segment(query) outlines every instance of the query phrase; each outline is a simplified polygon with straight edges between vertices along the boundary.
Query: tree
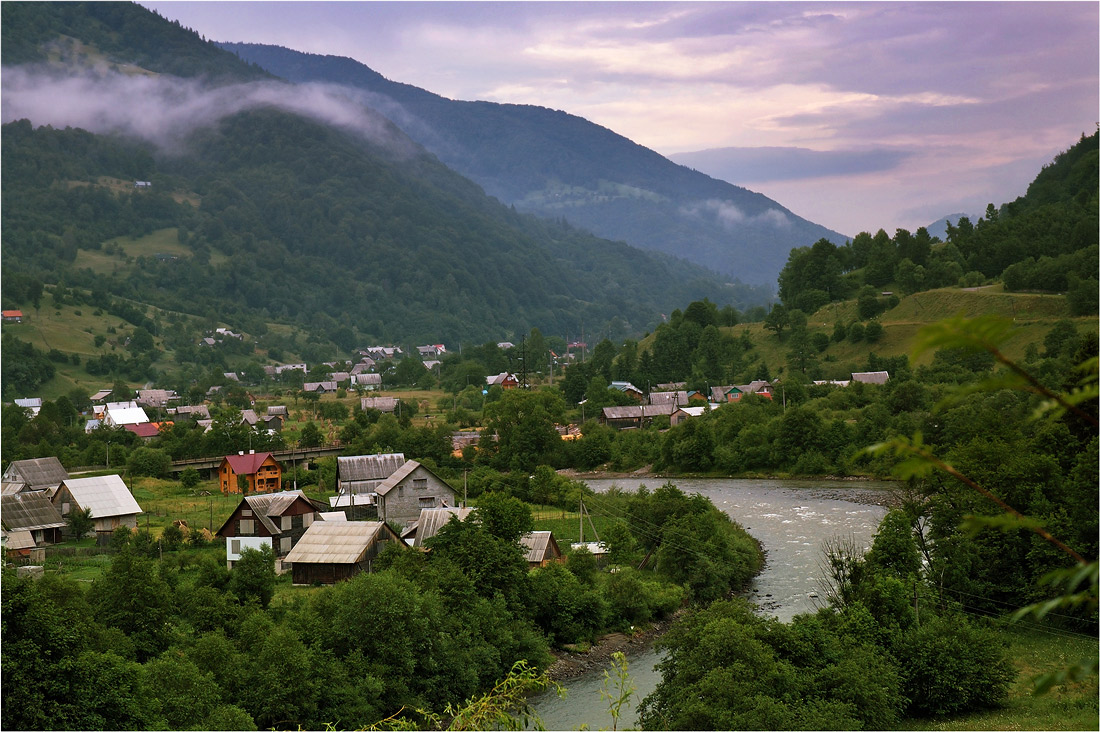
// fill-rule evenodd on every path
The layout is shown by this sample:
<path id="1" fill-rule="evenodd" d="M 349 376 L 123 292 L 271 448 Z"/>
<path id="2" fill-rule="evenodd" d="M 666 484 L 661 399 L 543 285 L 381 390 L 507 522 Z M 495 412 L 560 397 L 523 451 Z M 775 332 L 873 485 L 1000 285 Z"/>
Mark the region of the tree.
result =
<path id="1" fill-rule="evenodd" d="M 304 447 L 317 447 L 324 443 L 324 437 L 321 431 L 314 422 L 309 422 L 303 428 L 300 434 L 299 442 L 299 446 Z"/>
<path id="2" fill-rule="evenodd" d="M 257 601 L 261 607 L 266 608 L 274 595 L 275 585 L 274 555 L 269 545 L 264 545 L 257 549 L 248 548 L 241 552 L 241 556 L 232 569 L 228 588 L 242 602 Z"/>
<path id="3" fill-rule="evenodd" d="M 517 542 L 519 538 L 533 530 L 534 526 L 532 515 L 528 505 L 513 497 L 491 492 L 483 495 L 478 502 L 477 513 L 478 519 L 487 532 L 506 542 Z"/>
<path id="4" fill-rule="evenodd" d="M 777 337 L 781 337 L 782 331 L 790 325 L 790 315 L 786 306 L 782 303 L 776 303 L 772 307 L 764 321 L 764 328 L 768 330 L 773 330 Z"/>
<path id="5" fill-rule="evenodd" d="M 68 528 L 74 537 L 78 538 L 83 538 L 94 526 L 95 522 L 91 515 L 92 511 L 91 508 L 72 507 L 66 518 Z"/>

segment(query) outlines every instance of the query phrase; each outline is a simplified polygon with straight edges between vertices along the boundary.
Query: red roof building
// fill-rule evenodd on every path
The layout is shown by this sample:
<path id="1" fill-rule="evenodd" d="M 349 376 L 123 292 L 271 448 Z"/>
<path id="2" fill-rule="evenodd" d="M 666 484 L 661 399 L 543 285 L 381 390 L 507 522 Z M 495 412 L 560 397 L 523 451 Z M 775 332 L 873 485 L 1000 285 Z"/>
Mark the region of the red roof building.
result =
<path id="1" fill-rule="evenodd" d="M 265 493 L 281 491 L 282 468 L 270 452 L 251 453 L 225 456 L 218 470 L 218 475 L 221 491 L 226 494 L 242 492 L 239 477 L 244 476 L 247 482 L 247 493 Z"/>
<path id="2" fill-rule="evenodd" d="M 0 312 L 3 322 L 22 323 L 23 314 L 21 310 L 4 310 Z"/>

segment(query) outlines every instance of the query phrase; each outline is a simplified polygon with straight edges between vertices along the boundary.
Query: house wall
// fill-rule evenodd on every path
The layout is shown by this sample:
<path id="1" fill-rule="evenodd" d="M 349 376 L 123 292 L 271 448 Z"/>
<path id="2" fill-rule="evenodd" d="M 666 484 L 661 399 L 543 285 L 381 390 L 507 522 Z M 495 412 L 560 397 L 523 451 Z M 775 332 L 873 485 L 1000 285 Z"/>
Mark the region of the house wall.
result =
<path id="1" fill-rule="evenodd" d="M 273 535 L 245 502 L 238 506 L 219 534 L 227 539 L 251 537 L 270 537 L 272 549 L 277 558 L 286 556 L 316 518 L 316 510 L 302 499 L 298 499 L 284 511 L 283 515 L 270 517 L 274 524 L 279 528 L 279 532 Z M 242 521 L 251 521 L 251 524 L 242 526 Z"/>
<path id="2" fill-rule="evenodd" d="M 437 508 L 442 506 L 444 501 L 450 506 L 456 506 L 456 493 L 450 486 L 422 466 L 418 466 L 414 471 L 393 488 L 384 496 L 379 496 L 379 512 L 383 519 L 393 525 L 403 526 L 414 520 L 418 519 L 422 508 Z"/>

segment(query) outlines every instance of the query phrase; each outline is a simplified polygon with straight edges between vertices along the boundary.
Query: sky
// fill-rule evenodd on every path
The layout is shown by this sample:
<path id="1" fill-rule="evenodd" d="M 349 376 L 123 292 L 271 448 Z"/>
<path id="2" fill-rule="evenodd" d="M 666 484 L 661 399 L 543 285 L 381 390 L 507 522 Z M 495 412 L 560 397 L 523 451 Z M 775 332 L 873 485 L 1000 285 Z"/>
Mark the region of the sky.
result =
<path id="1" fill-rule="evenodd" d="M 845 234 L 924 226 L 952 212 L 976 214 L 1022 195 L 1042 166 L 1096 128 L 1100 117 L 1100 4 L 1093 2 L 700 2 L 172 2 L 140 3 L 212 40 L 277 44 L 300 51 L 352 57 L 387 77 L 454 99 L 540 105 L 578 115 L 691 167 L 766 195 L 801 216 Z"/>

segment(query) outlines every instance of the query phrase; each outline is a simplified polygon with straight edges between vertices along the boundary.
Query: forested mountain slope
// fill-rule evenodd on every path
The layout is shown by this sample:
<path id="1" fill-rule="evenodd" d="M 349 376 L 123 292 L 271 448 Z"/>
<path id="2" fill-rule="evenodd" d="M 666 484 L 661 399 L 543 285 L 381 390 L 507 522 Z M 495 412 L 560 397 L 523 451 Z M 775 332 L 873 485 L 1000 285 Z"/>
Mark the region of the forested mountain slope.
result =
<path id="1" fill-rule="evenodd" d="M 302 53 L 281 47 L 224 42 L 221 46 L 283 78 L 297 82 L 317 81 L 345 85 L 362 91 L 369 102 L 449 166 L 482 185 L 489 194 L 524 211 L 567 220 L 608 238 L 624 240 L 635 246 L 674 254 L 750 283 L 773 283 L 790 249 L 824 237 L 841 244 L 844 236 L 805 220 L 765 196 L 685 168 L 605 128 L 564 112 L 534 106 L 451 100 L 409 85 L 393 82 L 353 59 Z"/>
<path id="2" fill-rule="evenodd" d="M 703 268 L 594 237 L 569 226 L 515 213 L 442 164 L 373 111 L 316 91 L 264 79 L 226 87 L 227 79 L 256 79 L 263 73 L 138 6 L 91 4 L 56 9 L 48 5 L 4 6 L 4 36 L 37 38 L 37 45 L 4 46 L 6 105 L 35 84 L 46 85 L 64 74 L 89 82 L 88 96 L 117 93 L 124 100 L 132 83 L 170 100 L 186 94 L 184 107 L 203 109 L 203 115 L 173 120 L 170 146 L 157 134 L 50 128 L 37 119 L 8 122 L 3 131 L 4 294 L 8 303 L 33 281 L 62 284 L 229 322 L 289 321 L 346 349 L 373 339 L 491 340 L 535 326 L 557 334 L 595 328 L 619 316 L 641 330 L 681 302 L 704 296 L 723 302 L 762 300 L 765 293 L 725 284 Z M 110 238 L 165 230 L 182 256 L 125 258 L 106 273 L 77 265 L 80 252 L 97 252 Z M 170 68 L 173 74 L 200 79 L 219 78 L 215 89 L 161 73 L 151 81 L 147 71 Z M 80 43 L 81 53 L 61 59 L 47 50 L 62 42 Z M 8 64 L 33 58 L 50 60 L 49 74 Z M 164 36 L 163 44 L 139 44 L 133 36 Z M 150 188 L 134 188 L 135 179 L 153 183 Z M 15 88 L 20 72 L 30 80 Z"/>

